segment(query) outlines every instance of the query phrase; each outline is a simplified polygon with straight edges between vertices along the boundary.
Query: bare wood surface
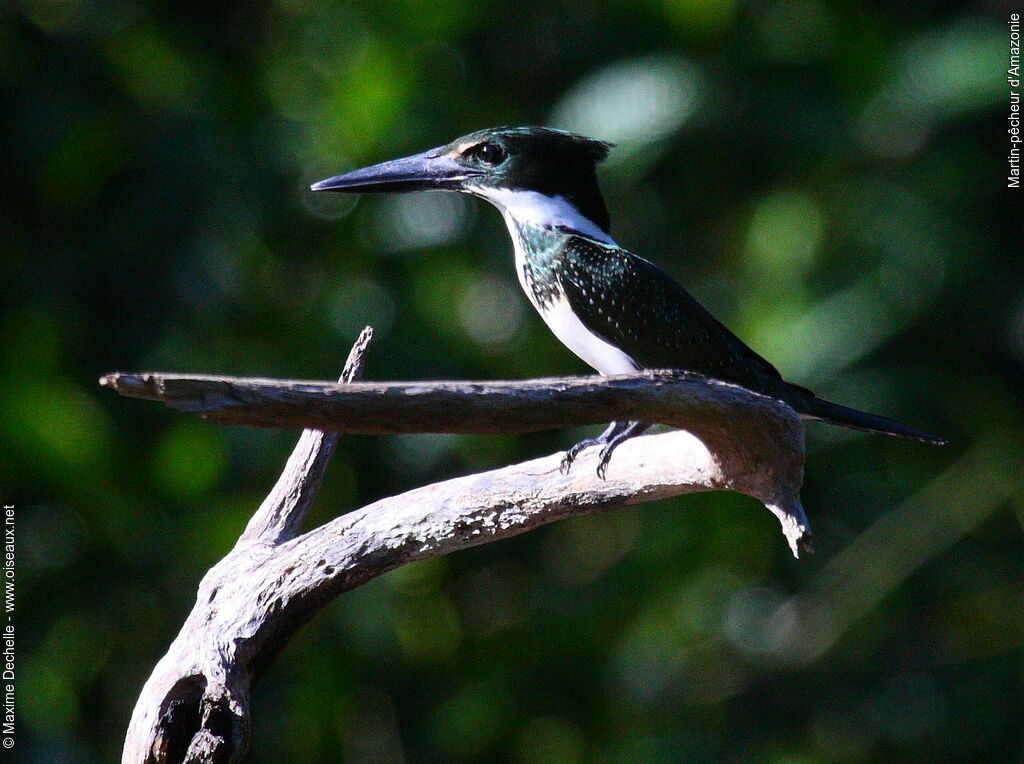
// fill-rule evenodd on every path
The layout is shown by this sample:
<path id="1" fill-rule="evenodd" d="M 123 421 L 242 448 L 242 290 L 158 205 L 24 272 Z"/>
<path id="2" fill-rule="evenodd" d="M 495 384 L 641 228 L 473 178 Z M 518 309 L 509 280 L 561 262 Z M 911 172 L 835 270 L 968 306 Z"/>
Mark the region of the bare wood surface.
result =
<path id="1" fill-rule="evenodd" d="M 463 404 L 468 397 L 495 395 L 504 401 L 524 399 L 557 412 L 536 415 L 532 422 L 549 424 L 572 409 L 597 422 L 624 416 L 618 405 L 635 394 L 672 403 L 671 421 L 691 429 L 635 438 L 617 449 L 605 481 L 596 476 L 597 448 L 584 451 L 567 476 L 560 472 L 561 453 L 483 473 L 451 479 L 374 502 L 300 535 L 301 523 L 324 474 L 336 437 L 313 430 L 304 431 L 283 473 L 232 550 L 203 577 L 192 613 L 142 689 L 126 737 L 122 762 L 239 761 L 247 748 L 251 724 L 249 700 L 252 683 L 300 627 L 337 595 L 406 563 L 513 536 L 561 519 L 688 493 L 729 488 L 755 497 L 778 517 L 794 555 L 808 547 L 809 531 L 799 497 L 803 468 L 803 426 L 790 407 L 733 386 L 676 377 L 667 383 L 661 375 L 636 375 L 616 380 L 537 380 L 521 383 L 428 383 L 425 394 L 448 400 L 464 421 L 473 418 Z M 358 401 L 422 398 L 407 385 L 351 383 L 358 375 L 368 336 L 364 335 L 353 349 L 342 384 L 288 383 L 287 390 L 321 397 L 346 399 L 343 389 L 359 388 Z M 236 381 L 171 375 L 143 382 L 142 375 L 122 375 L 109 383 L 121 390 L 160 390 L 155 398 L 182 390 L 177 380 L 214 380 L 214 390 L 231 390 L 204 400 L 237 400 Z M 279 383 L 245 380 L 244 390 L 273 391 Z M 613 399 L 590 410 L 584 391 Z M 492 413 L 491 426 L 502 427 L 511 420 Z M 387 422 L 404 432 L 435 428 L 407 429 L 393 416 Z M 422 418 L 414 404 L 407 403 L 404 414 Z M 555 403 L 566 388 L 574 404 Z M 291 391 L 277 397 L 290 401 Z"/>
<path id="2" fill-rule="evenodd" d="M 161 401 L 178 410 L 200 414 L 216 422 L 291 429 L 307 427 L 356 434 L 389 434 L 419 432 L 475 433 L 524 432 L 589 424 L 602 424 L 618 419 L 691 427 L 729 415 L 730 410 L 776 413 L 777 401 L 732 384 L 684 371 L 651 370 L 616 376 L 561 377 L 508 381 L 363 382 L 349 385 L 327 382 L 175 374 L 159 372 L 113 373 L 102 377 L 99 383 L 127 396 Z"/>
<path id="3" fill-rule="evenodd" d="M 249 579 L 263 566 L 277 545 L 296 537 L 316 495 L 337 442 L 338 434 L 305 429 L 277 482 L 251 519 L 232 551 L 204 576 L 195 607 L 166 654 L 159 661 L 140 694 L 128 728 L 122 758 L 122 762 L 236 762 L 247 750 L 250 730 L 249 691 L 256 668 L 272 659 L 268 649 L 246 652 L 246 635 L 260 615 L 239 613 L 240 601 L 223 606 L 224 599 L 218 596 L 225 586 Z M 366 326 L 351 349 L 339 382 L 346 383 L 360 379 L 373 329 Z M 281 646 L 301 623 L 284 632 L 277 640 Z"/>

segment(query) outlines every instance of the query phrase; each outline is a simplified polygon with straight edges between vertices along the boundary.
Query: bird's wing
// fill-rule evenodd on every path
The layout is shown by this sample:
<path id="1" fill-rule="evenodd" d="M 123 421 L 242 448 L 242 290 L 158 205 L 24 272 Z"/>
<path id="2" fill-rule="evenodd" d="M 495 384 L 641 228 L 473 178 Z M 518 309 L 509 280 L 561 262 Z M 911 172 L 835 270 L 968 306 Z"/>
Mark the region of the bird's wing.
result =
<path id="1" fill-rule="evenodd" d="M 567 241 L 561 254 L 564 259 L 559 272 L 560 281 L 572 310 L 590 331 L 623 351 L 643 368 L 671 368 L 692 371 L 739 384 L 757 391 L 772 392 L 781 376 L 773 366 L 748 347 L 705 309 L 671 277 L 652 263 L 621 248 L 604 245 L 584 237 L 572 236 Z"/>

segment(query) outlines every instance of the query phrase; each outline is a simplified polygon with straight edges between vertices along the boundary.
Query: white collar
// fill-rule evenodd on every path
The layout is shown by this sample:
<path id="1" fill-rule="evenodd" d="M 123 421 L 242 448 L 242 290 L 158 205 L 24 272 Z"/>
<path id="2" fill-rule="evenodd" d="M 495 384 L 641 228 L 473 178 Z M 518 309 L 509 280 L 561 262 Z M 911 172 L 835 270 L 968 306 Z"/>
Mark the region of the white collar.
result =
<path id="1" fill-rule="evenodd" d="M 580 212 L 578 208 L 561 195 L 550 196 L 534 191 L 471 186 L 468 191 L 489 201 L 500 210 L 511 229 L 513 222 L 544 228 L 567 228 L 600 242 L 615 246 L 613 239 L 595 223 Z"/>

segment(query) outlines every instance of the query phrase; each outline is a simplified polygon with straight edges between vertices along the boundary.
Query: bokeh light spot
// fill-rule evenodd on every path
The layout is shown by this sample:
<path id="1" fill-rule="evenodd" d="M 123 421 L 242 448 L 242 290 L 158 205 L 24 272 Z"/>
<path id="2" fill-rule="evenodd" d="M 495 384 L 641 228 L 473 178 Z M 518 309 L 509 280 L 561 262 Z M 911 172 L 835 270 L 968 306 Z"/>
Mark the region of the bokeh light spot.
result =
<path id="1" fill-rule="evenodd" d="M 392 328 L 395 316 L 395 303 L 388 290 L 377 281 L 361 276 L 347 280 L 341 284 L 329 301 L 329 319 L 332 325 L 345 340 L 355 338 L 367 324 L 372 326 L 376 337 L 380 339 L 386 336 Z"/>
<path id="2" fill-rule="evenodd" d="M 818 204 L 807 194 L 796 191 L 779 191 L 768 196 L 759 204 L 752 218 L 748 234 L 746 253 L 747 260 L 752 270 L 773 278 L 800 280 L 813 263 L 821 245 L 826 227 L 823 213 Z"/>
<path id="3" fill-rule="evenodd" d="M 458 303 L 459 320 L 464 331 L 477 343 L 485 348 L 495 349 L 508 344 L 517 337 L 522 328 L 526 313 L 522 298 L 508 283 L 496 277 L 484 276 L 469 281 L 464 287 Z"/>
<path id="4" fill-rule="evenodd" d="M 777 592 L 766 588 L 749 588 L 737 591 L 730 597 L 723 623 L 724 633 L 731 643 L 744 652 L 755 656 L 770 657 L 778 655 L 788 648 L 799 634 L 799 624 L 796 608 Z"/>
<path id="5" fill-rule="evenodd" d="M 693 115 L 700 103 L 704 88 L 703 77 L 691 62 L 677 56 L 653 56 L 648 58 L 626 60 L 609 65 L 588 76 L 569 91 L 554 108 L 549 121 L 553 126 L 616 143 L 618 149 L 607 159 L 610 165 L 627 161 L 635 154 L 674 133 Z"/>
<path id="6" fill-rule="evenodd" d="M 467 233 L 475 218 L 474 210 L 470 201 L 461 195 L 450 193 L 434 192 L 417 194 L 395 195 L 382 198 L 374 212 L 374 244 L 386 252 L 398 253 L 450 244 L 460 239 Z"/>
<path id="7" fill-rule="evenodd" d="M 227 461 L 225 439 L 217 428 L 209 424 L 187 420 L 179 420 L 166 429 L 161 435 L 155 447 L 152 462 L 153 482 L 166 494 L 182 499 L 200 496 L 210 490 L 218 481 Z"/>

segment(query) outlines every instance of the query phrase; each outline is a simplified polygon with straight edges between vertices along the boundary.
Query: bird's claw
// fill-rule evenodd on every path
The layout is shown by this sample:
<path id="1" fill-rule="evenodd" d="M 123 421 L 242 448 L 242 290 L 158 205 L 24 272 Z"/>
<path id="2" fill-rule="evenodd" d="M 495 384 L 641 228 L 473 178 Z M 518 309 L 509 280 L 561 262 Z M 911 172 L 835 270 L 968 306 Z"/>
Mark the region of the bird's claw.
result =
<path id="1" fill-rule="evenodd" d="M 568 449 L 561 461 L 559 469 L 562 475 L 567 475 L 579 453 L 593 443 L 579 443 Z M 602 480 L 606 480 L 606 473 L 610 460 L 613 448 L 606 446 L 601 450 L 596 472 L 597 476 Z"/>
<path id="2" fill-rule="evenodd" d="M 575 458 L 575 456 L 570 449 L 561 460 L 559 470 L 562 475 L 567 475 Z"/>
<path id="3" fill-rule="evenodd" d="M 575 444 L 567 450 L 560 464 L 560 471 L 562 475 L 567 475 L 572 465 L 581 452 L 592 445 L 597 445 L 603 442 L 599 439 L 586 439 Z"/>
<path id="4" fill-rule="evenodd" d="M 585 449 L 594 445 L 602 446 L 599 457 L 596 473 L 601 480 L 606 480 L 606 473 L 613 452 L 622 442 L 639 434 L 650 426 L 640 422 L 612 422 L 601 436 L 580 441 L 568 449 L 560 464 L 560 471 L 563 475 L 567 474 L 577 456 Z"/>

